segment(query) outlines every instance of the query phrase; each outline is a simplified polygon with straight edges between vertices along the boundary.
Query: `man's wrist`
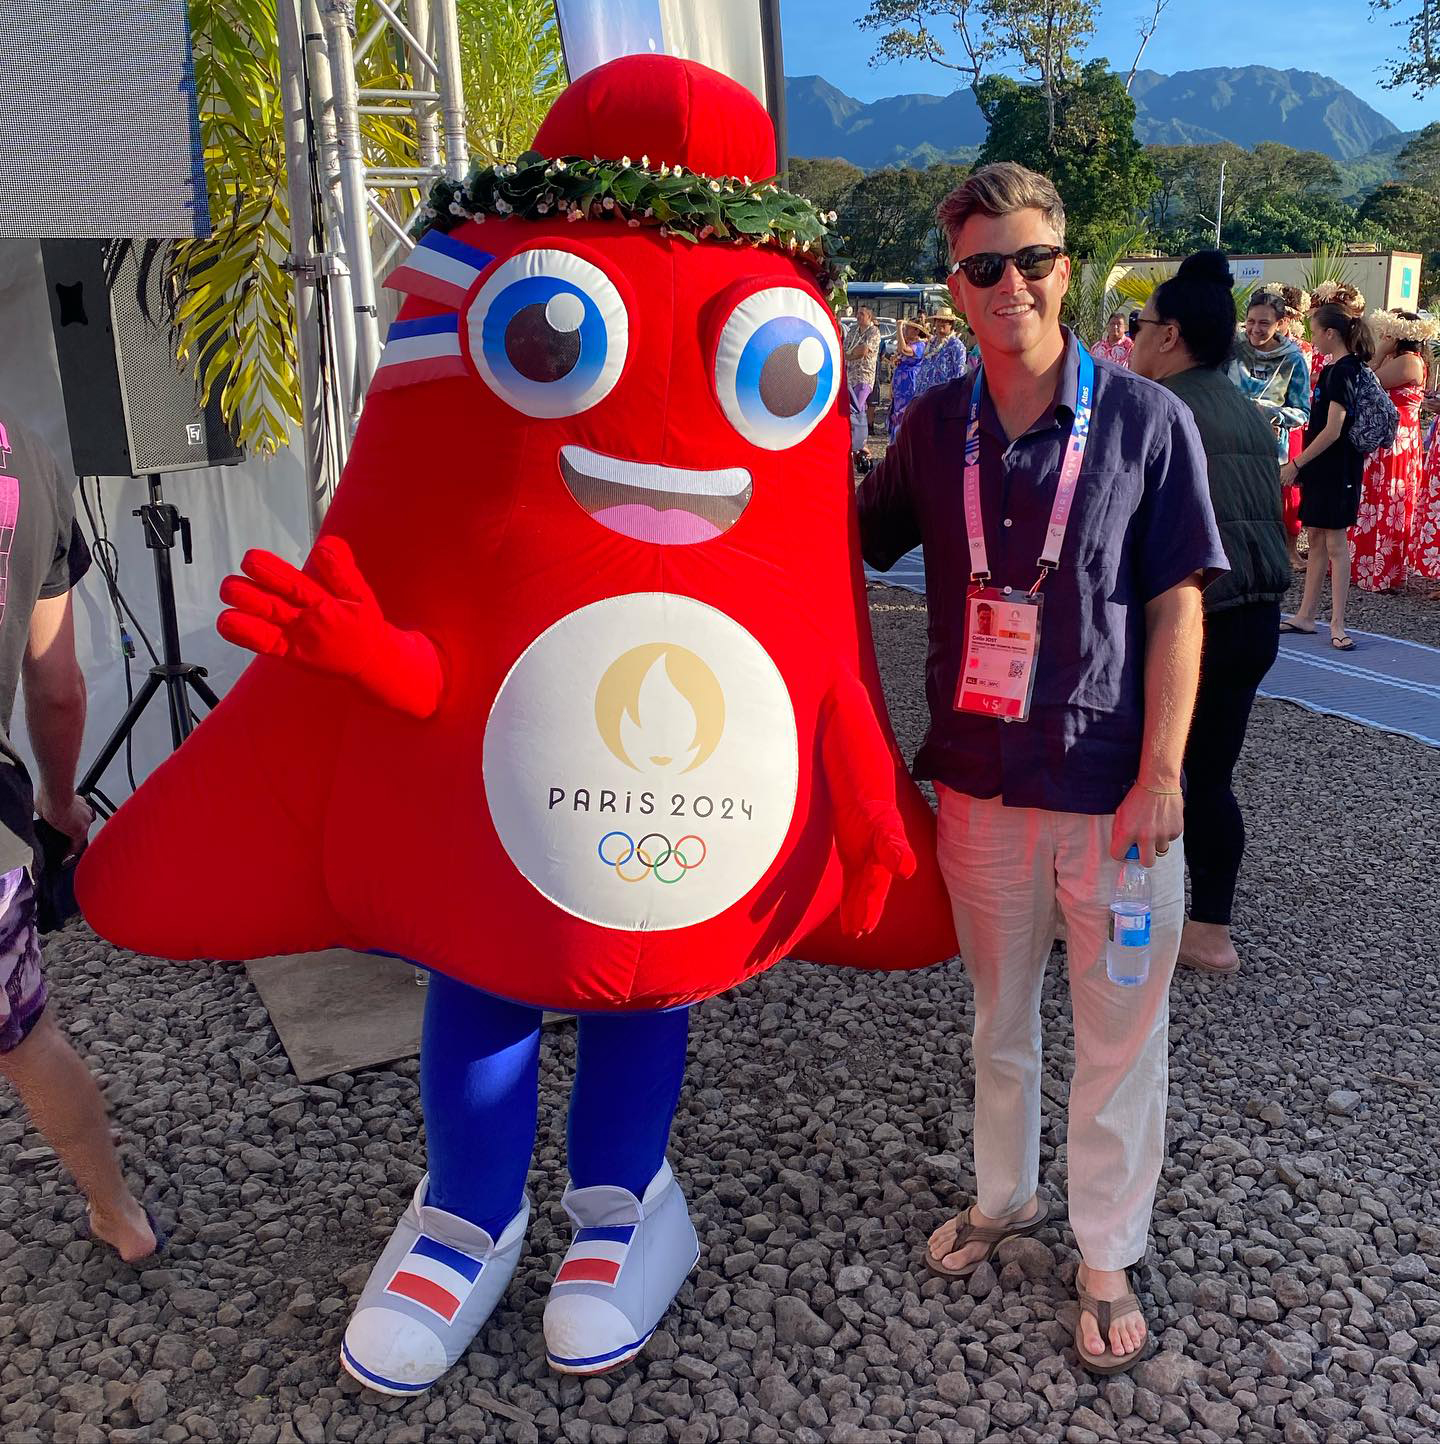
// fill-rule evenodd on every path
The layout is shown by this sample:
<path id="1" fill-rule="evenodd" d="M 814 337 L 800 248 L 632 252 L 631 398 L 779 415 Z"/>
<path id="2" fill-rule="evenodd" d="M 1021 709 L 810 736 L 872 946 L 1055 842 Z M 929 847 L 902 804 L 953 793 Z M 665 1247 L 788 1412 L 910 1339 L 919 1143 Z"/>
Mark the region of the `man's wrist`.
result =
<path id="1" fill-rule="evenodd" d="M 1157 796 L 1177 796 L 1182 795 L 1179 772 L 1169 773 L 1158 770 L 1140 775 L 1136 780 L 1136 786 Z"/>

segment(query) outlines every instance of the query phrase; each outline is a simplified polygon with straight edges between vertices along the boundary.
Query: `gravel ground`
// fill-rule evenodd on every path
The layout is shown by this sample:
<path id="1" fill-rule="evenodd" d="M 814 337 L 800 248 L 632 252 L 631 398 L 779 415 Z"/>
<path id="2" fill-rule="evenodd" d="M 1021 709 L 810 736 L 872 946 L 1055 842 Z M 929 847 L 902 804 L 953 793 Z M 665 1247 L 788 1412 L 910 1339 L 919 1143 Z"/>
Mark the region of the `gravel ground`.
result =
<path id="1" fill-rule="evenodd" d="M 1152 1252 L 1138 1276 L 1158 1347 L 1129 1377 L 1097 1382 L 1077 1368 L 1072 1350 L 1074 1246 L 1063 1223 L 1005 1249 L 967 1287 L 928 1277 L 918 1259 L 928 1232 L 970 1194 L 969 991 L 956 965 L 889 979 L 787 964 L 698 1010 L 672 1154 L 702 1234 L 702 1263 L 641 1360 L 608 1378 L 560 1380 L 546 1369 L 539 1330 L 545 1283 L 567 1239 L 559 1202 L 571 1035 L 562 1025 L 547 1041 L 529 1249 L 505 1302 L 467 1359 L 425 1398 L 380 1401 L 337 1373 L 338 1339 L 364 1276 L 421 1171 L 423 1152 L 414 1063 L 298 1087 L 255 993 L 239 970 L 173 967 L 112 950 L 75 925 L 48 949 L 60 1016 L 107 1084 L 131 1166 L 174 1238 L 159 1266 L 134 1272 L 76 1232 L 83 1205 L 8 1098 L 0 1106 L 0 1430 L 5 1444 L 376 1441 L 380 1444 L 563 1440 L 586 1444 L 1052 1441 L 1440 1441 L 1440 1186 L 1436 1183 L 1440 969 L 1432 826 L 1440 796 L 1435 752 L 1274 701 L 1259 704 L 1240 777 L 1252 844 L 1236 925 L 1247 966 L 1234 981 L 1182 974 L 1175 984 L 1169 1160 L 1160 1186 Z M 923 603 L 879 586 L 870 595 L 897 728 L 908 751 L 919 741 Z M 1056 968 L 1043 1007 L 1049 1056 L 1042 1163 L 1049 1188 L 1064 1190 L 1063 1112 L 1070 1024 Z"/>

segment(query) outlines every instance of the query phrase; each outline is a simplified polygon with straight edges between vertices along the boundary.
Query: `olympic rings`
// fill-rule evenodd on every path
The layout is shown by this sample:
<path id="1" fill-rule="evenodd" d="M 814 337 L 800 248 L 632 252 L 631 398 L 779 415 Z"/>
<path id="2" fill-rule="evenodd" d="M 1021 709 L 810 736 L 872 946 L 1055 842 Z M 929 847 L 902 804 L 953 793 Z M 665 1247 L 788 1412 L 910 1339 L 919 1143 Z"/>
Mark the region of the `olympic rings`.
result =
<path id="1" fill-rule="evenodd" d="M 672 845 L 665 835 L 655 832 L 642 836 L 638 842 L 623 831 L 613 830 L 603 835 L 597 846 L 597 854 L 602 864 L 613 869 L 620 880 L 629 883 L 642 882 L 649 876 L 666 885 L 674 885 L 703 863 L 708 855 L 708 846 L 702 838 L 694 834 L 685 835 Z M 698 844 L 700 855 L 691 861 L 683 848 L 690 843 Z M 663 874 L 661 869 L 673 859 L 678 870 L 672 875 Z M 637 859 L 639 871 L 628 873 L 623 869 Z M 607 848 L 612 839 L 618 839 L 622 846 Z"/>

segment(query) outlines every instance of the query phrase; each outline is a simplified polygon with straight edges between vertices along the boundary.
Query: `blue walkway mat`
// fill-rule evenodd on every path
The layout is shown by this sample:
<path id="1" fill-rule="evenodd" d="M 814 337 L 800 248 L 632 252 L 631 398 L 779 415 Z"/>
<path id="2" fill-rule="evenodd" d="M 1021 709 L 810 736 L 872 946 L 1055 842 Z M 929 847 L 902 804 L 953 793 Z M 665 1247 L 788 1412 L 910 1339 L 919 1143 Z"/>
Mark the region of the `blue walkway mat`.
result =
<path id="1" fill-rule="evenodd" d="M 1349 630 L 1357 645 L 1354 651 L 1343 653 L 1331 648 L 1328 629 L 1322 625 L 1314 635 L 1282 634 L 1279 655 L 1260 690 L 1262 696 L 1293 702 L 1314 712 L 1338 716 L 1369 727 L 1406 736 L 1434 747 L 1440 747 L 1440 649 L 1383 635 Z M 887 574 L 866 568 L 867 578 L 924 594 L 925 580 L 922 555 L 919 548 L 900 559 Z"/>
<path id="2" fill-rule="evenodd" d="M 1440 747 L 1440 649 L 1400 639 L 1347 629 L 1358 645 L 1352 652 L 1337 652 L 1330 644 L 1328 628 L 1322 624 L 1313 635 L 1282 633 L 1279 657 L 1262 684 L 1260 695 L 1294 702 L 1313 711 L 1334 715 L 1381 730 L 1408 736 L 1428 745 Z"/>

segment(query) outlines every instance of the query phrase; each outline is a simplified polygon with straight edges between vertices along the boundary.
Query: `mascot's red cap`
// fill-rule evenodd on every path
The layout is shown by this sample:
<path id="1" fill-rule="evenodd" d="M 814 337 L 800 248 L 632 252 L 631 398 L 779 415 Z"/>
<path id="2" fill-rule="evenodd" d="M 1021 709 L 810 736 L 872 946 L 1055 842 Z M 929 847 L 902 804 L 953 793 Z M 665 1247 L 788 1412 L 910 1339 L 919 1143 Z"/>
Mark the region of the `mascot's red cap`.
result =
<path id="1" fill-rule="evenodd" d="M 573 156 L 611 160 L 648 156 L 652 167 L 680 165 L 706 176 L 768 179 L 777 171 L 773 125 L 765 108 L 739 83 L 700 64 L 668 56 L 647 54 L 621 57 L 588 72 L 562 93 L 539 128 L 532 148 L 549 159 Z"/>

